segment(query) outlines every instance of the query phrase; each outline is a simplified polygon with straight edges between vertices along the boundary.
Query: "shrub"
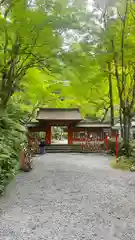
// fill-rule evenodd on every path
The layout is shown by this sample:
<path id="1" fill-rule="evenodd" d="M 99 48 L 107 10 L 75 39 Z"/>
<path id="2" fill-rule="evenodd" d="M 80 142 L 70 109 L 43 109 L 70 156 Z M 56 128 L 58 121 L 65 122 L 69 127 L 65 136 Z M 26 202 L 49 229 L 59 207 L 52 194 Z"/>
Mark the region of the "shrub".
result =
<path id="1" fill-rule="evenodd" d="M 135 161 L 135 140 L 134 140 L 130 142 L 131 148 L 131 158 L 134 163 Z"/>
<path id="2" fill-rule="evenodd" d="M 5 187 L 13 176 L 14 176 L 18 168 L 19 164 L 19 154 L 22 142 L 26 142 L 26 138 L 25 133 L 22 129 L 22 127 L 17 120 L 13 119 L 10 118 L 6 112 L 5 115 L 0 118 L 0 193 L 1 195 L 4 191 Z"/>
<path id="3" fill-rule="evenodd" d="M 124 171 L 130 170 L 132 167 L 132 162 L 129 158 L 128 160 L 125 156 L 121 156 L 118 158 L 118 162 L 117 164 L 116 159 L 110 162 L 111 167 L 116 169 L 120 169 Z"/>
<path id="4" fill-rule="evenodd" d="M 109 151 L 110 153 L 115 155 L 116 153 L 116 139 L 114 138 L 110 138 L 109 141 L 109 147 L 108 145 Z M 120 156 L 124 155 L 124 152 L 123 145 L 124 147 L 123 142 L 120 138 L 118 143 L 119 145 L 119 150 L 118 155 Z"/>

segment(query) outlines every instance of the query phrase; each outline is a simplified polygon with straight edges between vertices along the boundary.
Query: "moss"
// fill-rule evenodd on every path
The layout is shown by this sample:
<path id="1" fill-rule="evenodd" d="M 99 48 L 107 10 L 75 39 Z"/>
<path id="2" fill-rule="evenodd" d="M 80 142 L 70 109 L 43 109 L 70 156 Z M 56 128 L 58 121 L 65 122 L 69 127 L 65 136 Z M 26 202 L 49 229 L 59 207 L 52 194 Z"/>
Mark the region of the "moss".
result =
<path id="1" fill-rule="evenodd" d="M 116 159 L 112 160 L 110 163 L 111 167 L 115 169 L 120 169 L 124 171 L 130 171 L 130 170 L 132 166 L 132 161 L 128 159 L 124 156 L 118 158 L 118 162 L 117 164 Z"/>

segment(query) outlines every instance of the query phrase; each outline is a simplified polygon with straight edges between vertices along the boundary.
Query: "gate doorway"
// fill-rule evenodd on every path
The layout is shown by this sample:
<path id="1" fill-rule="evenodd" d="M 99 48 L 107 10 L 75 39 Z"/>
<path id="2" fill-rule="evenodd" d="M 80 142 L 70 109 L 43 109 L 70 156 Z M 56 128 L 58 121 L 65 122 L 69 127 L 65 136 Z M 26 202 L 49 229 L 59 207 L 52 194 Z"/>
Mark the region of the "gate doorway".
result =
<path id="1" fill-rule="evenodd" d="M 51 134 L 52 132 L 51 137 L 52 135 L 51 144 L 55 145 L 53 144 L 68 144 L 68 130 L 67 126 L 52 126 L 51 129 Z"/>

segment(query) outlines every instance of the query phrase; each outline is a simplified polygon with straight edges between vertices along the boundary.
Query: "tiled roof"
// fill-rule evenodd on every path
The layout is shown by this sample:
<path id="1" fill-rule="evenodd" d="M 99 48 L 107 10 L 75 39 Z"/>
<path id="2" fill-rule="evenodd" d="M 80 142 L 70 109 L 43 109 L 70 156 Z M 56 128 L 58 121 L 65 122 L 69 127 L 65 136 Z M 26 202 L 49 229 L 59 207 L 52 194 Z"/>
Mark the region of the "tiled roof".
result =
<path id="1" fill-rule="evenodd" d="M 75 126 L 78 127 L 103 127 L 107 128 L 111 127 L 111 124 L 107 122 L 96 121 L 88 120 L 84 120 L 80 122 Z"/>
<path id="2" fill-rule="evenodd" d="M 70 120 L 81 121 L 82 119 L 80 112 L 78 108 L 70 108 L 72 109 L 68 108 L 40 108 L 37 114 L 37 118 L 35 119 L 40 120 L 47 120 L 45 121 L 50 120 Z"/>

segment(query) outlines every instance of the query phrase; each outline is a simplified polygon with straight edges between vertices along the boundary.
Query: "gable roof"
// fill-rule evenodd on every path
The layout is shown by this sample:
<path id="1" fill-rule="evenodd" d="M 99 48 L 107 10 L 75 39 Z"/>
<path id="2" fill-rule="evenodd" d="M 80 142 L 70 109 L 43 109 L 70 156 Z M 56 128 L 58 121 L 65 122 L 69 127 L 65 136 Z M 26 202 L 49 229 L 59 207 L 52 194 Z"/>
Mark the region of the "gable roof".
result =
<path id="1" fill-rule="evenodd" d="M 80 112 L 78 108 L 40 108 L 38 112 L 37 113 L 37 117 L 36 119 L 40 121 L 41 120 L 47 121 L 52 120 L 56 121 L 57 120 L 61 121 L 62 120 L 66 120 L 81 121 L 82 119 Z"/>

